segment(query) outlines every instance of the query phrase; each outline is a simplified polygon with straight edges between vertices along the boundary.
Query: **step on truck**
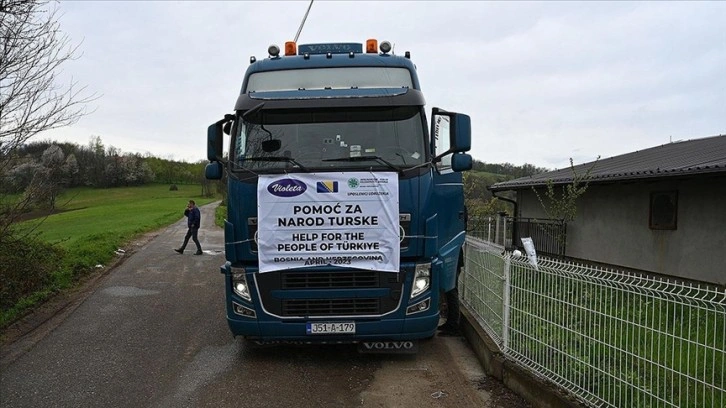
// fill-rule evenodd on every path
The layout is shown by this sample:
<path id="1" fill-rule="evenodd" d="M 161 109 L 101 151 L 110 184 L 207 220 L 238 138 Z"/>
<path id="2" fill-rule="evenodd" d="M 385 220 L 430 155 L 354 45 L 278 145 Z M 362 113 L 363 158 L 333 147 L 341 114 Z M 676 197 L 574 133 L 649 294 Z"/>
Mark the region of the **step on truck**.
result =
<path id="1" fill-rule="evenodd" d="M 461 172 L 472 168 L 470 116 L 432 108 L 429 127 L 422 90 L 410 53 L 395 55 L 389 42 L 370 39 L 364 43 L 284 44 L 284 50 L 270 45 L 267 59 L 251 57 L 234 110 L 208 128 L 208 161 L 205 171 L 207 179 L 227 179 L 227 214 L 224 226 L 226 263 L 220 268 L 225 280 L 227 322 L 232 333 L 258 343 L 357 343 L 360 351 L 416 351 L 417 340 L 434 336 L 438 324 L 440 295 L 456 286 L 457 270 L 462 266 L 466 216 Z M 225 155 L 225 138 L 230 139 Z M 442 77 L 438 86 L 446 86 Z"/>

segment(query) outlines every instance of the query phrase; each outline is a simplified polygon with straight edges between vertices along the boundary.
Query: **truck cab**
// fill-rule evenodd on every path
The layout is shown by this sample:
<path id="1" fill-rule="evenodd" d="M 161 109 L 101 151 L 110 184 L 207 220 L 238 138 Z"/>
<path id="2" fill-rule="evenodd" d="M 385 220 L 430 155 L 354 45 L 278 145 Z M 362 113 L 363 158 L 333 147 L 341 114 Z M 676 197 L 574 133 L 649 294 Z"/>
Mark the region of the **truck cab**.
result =
<path id="1" fill-rule="evenodd" d="M 390 43 L 369 40 L 364 43 L 285 44 L 284 50 L 270 45 L 267 59 L 251 58 L 233 112 L 208 127 L 208 179 L 227 178 L 227 216 L 225 222 L 225 264 L 220 268 L 225 280 L 227 320 L 232 333 L 259 342 L 358 343 L 368 348 L 407 347 L 416 340 L 433 336 L 439 320 L 439 295 L 455 287 L 458 268 L 462 265 L 466 215 L 463 192 L 462 172 L 471 168 L 471 129 L 469 116 L 433 108 L 428 123 L 424 97 L 409 51 L 402 56 L 393 54 Z M 229 135 L 228 154 L 223 154 L 224 134 Z"/>

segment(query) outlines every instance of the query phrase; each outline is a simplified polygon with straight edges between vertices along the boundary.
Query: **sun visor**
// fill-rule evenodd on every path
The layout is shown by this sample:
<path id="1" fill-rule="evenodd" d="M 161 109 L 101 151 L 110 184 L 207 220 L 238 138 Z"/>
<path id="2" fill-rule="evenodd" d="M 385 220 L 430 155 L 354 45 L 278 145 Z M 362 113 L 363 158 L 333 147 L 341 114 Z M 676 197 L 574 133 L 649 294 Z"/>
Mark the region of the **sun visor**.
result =
<path id="1" fill-rule="evenodd" d="M 376 106 L 425 106 L 425 99 L 420 91 L 408 88 L 365 88 L 363 89 L 338 89 L 316 90 L 290 90 L 246 93 L 239 96 L 234 109 L 240 111 L 248 110 L 264 102 L 264 109 L 286 109 L 320 107 L 354 107 L 359 106 L 363 107 Z"/>

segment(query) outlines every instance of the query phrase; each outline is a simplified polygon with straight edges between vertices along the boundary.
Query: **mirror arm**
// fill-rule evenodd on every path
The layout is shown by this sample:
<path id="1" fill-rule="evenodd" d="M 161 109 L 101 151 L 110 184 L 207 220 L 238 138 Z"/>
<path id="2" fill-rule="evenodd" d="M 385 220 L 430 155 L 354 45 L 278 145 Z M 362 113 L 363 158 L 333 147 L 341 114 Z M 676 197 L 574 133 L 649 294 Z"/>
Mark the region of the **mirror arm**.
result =
<path id="1" fill-rule="evenodd" d="M 452 148 L 434 157 L 431 162 L 434 163 L 440 162 L 443 157 L 453 152 Z"/>
<path id="2" fill-rule="evenodd" d="M 224 117 L 215 123 L 215 126 L 219 126 L 220 127 L 224 125 L 227 122 L 234 120 L 235 116 L 236 115 L 230 114 L 225 114 Z"/>

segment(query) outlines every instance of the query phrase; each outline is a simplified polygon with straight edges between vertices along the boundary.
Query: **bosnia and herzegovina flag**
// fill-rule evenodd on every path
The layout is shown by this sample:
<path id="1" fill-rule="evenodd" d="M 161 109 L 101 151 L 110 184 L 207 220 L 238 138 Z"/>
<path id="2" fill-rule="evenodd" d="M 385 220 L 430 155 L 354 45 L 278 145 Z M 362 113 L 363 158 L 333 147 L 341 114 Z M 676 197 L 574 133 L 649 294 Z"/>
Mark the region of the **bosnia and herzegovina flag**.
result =
<path id="1" fill-rule="evenodd" d="M 338 182 L 336 181 L 318 181 L 317 184 L 317 192 L 320 193 L 337 193 L 338 191 Z"/>

